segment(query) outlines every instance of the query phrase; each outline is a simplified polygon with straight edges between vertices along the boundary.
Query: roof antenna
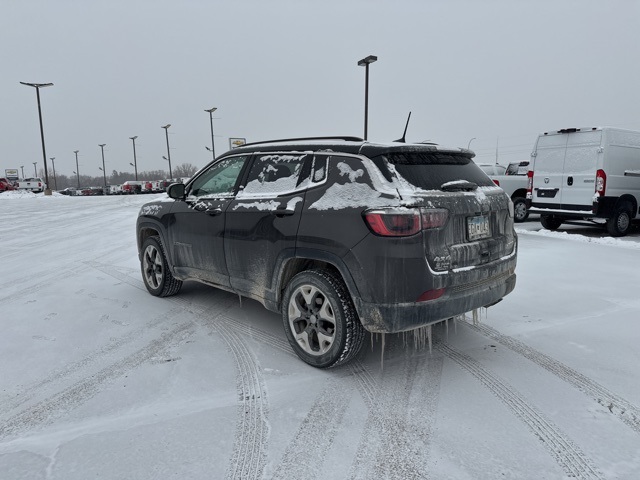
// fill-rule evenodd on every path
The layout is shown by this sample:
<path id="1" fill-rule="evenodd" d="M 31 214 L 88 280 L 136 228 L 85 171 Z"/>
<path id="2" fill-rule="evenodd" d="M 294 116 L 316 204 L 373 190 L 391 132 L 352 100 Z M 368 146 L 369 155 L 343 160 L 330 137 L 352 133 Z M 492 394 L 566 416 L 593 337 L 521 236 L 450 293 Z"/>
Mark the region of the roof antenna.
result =
<path id="1" fill-rule="evenodd" d="M 403 135 L 400 139 L 395 140 L 394 142 L 405 143 L 406 143 L 406 141 L 405 139 L 408 126 L 411 115 L 411 112 L 409 112 L 408 118 L 406 123 Z"/>

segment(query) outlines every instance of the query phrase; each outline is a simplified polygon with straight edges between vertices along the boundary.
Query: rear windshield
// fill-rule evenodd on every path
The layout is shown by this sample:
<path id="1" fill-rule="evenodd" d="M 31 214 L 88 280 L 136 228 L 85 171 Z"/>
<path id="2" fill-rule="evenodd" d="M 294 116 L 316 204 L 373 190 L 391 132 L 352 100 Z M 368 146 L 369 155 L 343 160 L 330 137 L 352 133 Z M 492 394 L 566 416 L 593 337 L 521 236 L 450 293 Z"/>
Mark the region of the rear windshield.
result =
<path id="1" fill-rule="evenodd" d="M 419 188 L 427 190 L 437 190 L 445 183 L 460 180 L 472 182 L 480 186 L 494 186 L 492 180 L 467 156 L 452 153 L 436 152 L 392 152 L 379 157 L 394 166 L 395 170 L 407 181 Z"/>

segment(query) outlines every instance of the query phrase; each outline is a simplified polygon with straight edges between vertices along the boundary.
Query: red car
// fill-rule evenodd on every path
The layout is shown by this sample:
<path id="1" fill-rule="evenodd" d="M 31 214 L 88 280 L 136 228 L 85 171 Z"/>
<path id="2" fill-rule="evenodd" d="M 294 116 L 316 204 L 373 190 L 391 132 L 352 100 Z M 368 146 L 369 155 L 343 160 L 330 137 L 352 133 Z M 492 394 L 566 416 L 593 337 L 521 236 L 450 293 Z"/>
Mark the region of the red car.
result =
<path id="1" fill-rule="evenodd" d="M 14 190 L 17 188 L 6 178 L 0 178 L 0 192 Z"/>

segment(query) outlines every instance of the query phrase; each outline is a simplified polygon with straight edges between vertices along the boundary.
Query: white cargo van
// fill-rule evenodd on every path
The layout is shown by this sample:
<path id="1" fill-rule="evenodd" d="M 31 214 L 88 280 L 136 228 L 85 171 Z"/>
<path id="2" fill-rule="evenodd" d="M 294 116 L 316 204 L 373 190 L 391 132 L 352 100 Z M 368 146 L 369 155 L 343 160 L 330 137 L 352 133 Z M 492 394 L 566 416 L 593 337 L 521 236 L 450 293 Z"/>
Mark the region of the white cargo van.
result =
<path id="1" fill-rule="evenodd" d="M 565 221 L 582 220 L 599 225 L 605 225 L 612 236 L 621 236 L 627 234 L 634 219 L 640 218 L 638 208 L 640 201 L 640 132 L 608 127 L 589 127 L 564 129 L 539 135 L 532 153 L 528 174 L 527 202 L 532 213 L 540 213 L 543 228 L 555 230 Z"/>

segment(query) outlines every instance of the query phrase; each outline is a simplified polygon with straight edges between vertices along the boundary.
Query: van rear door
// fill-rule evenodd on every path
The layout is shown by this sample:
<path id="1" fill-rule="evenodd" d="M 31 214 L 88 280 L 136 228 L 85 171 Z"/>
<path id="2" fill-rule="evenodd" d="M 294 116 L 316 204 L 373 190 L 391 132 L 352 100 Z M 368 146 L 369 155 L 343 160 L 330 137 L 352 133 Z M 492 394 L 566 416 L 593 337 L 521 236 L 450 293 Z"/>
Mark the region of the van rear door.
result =
<path id="1" fill-rule="evenodd" d="M 595 178 L 602 132 L 601 130 L 580 131 L 575 129 L 570 129 L 540 136 L 537 143 L 534 167 L 534 190 L 532 202 L 534 206 L 568 210 L 591 210 L 595 185 Z"/>
<path id="2" fill-rule="evenodd" d="M 534 206 L 539 206 L 545 208 L 560 208 L 562 201 L 562 193 L 564 161 L 568 136 L 554 133 L 548 134 L 540 135 L 537 141 L 534 160 L 533 158 L 534 182 L 534 186 L 532 202 Z"/>
<path id="3" fill-rule="evenodd" d="M 566 134 L 567 144 L 564 166 L 562 203 L 564 209 L 591 210 L 595 188 L 595 181 L 598 162 L 599 149 L 601 144 L 602 130 L 589 130 Z"/>

